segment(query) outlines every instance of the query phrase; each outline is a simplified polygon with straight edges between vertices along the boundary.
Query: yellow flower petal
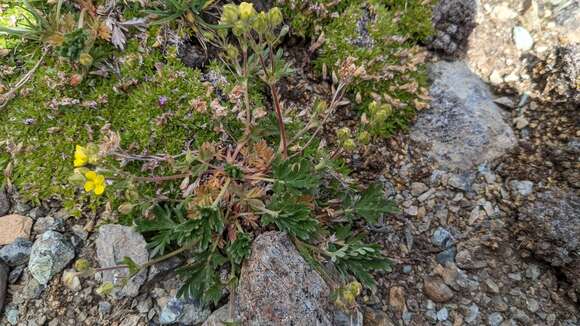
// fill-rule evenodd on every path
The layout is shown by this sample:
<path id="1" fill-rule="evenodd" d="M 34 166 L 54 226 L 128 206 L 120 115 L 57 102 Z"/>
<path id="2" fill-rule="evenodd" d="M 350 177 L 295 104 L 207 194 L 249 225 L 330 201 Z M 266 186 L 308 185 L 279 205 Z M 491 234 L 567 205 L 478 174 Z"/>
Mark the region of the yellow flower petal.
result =
<path id="1" fill-rule="evenodd" d="M 95 187 L 95 186 L 94 182 L 90 181 L 87 181 L 84 185 L 84 189 L 87 193 L 88 192 L 92 191 Z"/>
<path id="2" fill-rule="evenodd" d="M 86 161 L 76 158 L 75 157 L 74 164 L 73 162 L 75 168 L 81 167 L 85 165 L 86 163 Z"/>
<path id="3" fill-rule="evenodd" d="M 255 13 L 254 6 L 253 8 L 253 3 L 242 2 L 239 6 L 240 14 L 240 18 L 246 20 L 252 17 Z"/>
<path id="4" fill-rule="evenodd" d="M 97 185 L 94 190 L 95 194 L 98 195 L 102 195 L 104 193 L 105 187 L 104 185 Z"/>
<path id="5" fill-rule="evenodd" d="M 94 181 L 96 183 L 94 184 L 100 185 L 104 184 L 105 180 L 104 176 L 102 175 L 97 175 Z"/>
<path id="6" fill-rule="evenodd" d="M 98 177 L 97 176 L 96 172 L 92 171 L 89 171 L 85 173 L 85 176 L 88 180 L 92 181 L 96 181 L 94 180 Z"/>

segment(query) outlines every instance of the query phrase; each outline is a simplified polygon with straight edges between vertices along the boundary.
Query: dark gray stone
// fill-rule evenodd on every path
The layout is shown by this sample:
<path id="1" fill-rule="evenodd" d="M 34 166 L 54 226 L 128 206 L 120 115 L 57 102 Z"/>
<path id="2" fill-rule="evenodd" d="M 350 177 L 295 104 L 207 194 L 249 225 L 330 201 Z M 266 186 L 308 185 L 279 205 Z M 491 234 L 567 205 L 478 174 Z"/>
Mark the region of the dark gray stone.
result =
<path id="1" fill-rule="evenodd" d="M 9 271 L 8 273 L 8 268 L 5 264 L 0 261 L 0 313 L 2 310 L 5 302 L 6 288 L 7 290 Z"/>
<path id="2" fill-rule="evenodd" d="M 433 81 L 430 90 L 432 100 L 430 109 L 420 113 L 414 126 L 411 136 L 414 140 L 428 145 L 432 148 L 426 153 L 440 164 L 441 168 L 449 170 L 458 170 L 466 172 L 483 163 L 494 160 L 516 145 L 516 139 L 510 125 L 504 121 L 503 114 L 494 102 L 491 93 L 483 81 L 476 75 L 472 73 L 464 62 L 448 62 L 440 61 L 430 66 L 430 76 Z"/>
<path id="3" fill-rule="evenodd" d="M 436 255 L 436 261 L 442 265 L 444 265 L 448 263 L 455 263 L 456 249 L 455 247 L 451 247 Z"/>
<path id="4" fill-rule="evenodd" d="M 443 0 L 438 2 L 433 10 L 432 19 L 433 25 L 435 29 L 435 35 L 432 39 L 431 48 L 448 56 L 457 57 L 464 55 L 467 49 L 468 41 L 470 35 L 476 25 L 477 4 L 476 0 Z"/>
<path id="5" fill-rule="evenodd" d="M 432 243 L 436 246 L 445 249 L 450 247 L 453 243 L 453 237 L 449 231 L 442 227 L 438 227 L 434 232 L 432 238 Z"/>
<path id="6" fill-rule="evenodd" d="M 33 243 L 26 239 L 18 238 L 10 244 L 5 246 L 0 249 L 0 259 L 10 266 L 15 266 L 25 264 L 27 263 L 30 256 L 31 251 Z"/>
<path id="7" fill-rule="evenodd" d="M 580 292 L 580 197 L 573 191 L 566 192 L 556 188 L 536 194 L 536 198 L 525 203 L 519 210 L 516 230 L 521 230 L 517 235 L 522 247 L 528 249 L 538 258 L 561 270 L 573 285 L 577 292 Z"/>
<path id="8" fill-rule="evenodd" d="M 0 217 L 8 214 L 11 206 L 9 198 L 4 188 L 0 186 Z"/>
<path id="9" fill-rule="evenodd" d="M 38 218 L 34 224 L 33 229 L 35 233 L 40 234 L 50 230 L 52 231 L 63 232 L 65 229 L 64 220 L 60 218 L 51 216 L 44 217 Z"/>

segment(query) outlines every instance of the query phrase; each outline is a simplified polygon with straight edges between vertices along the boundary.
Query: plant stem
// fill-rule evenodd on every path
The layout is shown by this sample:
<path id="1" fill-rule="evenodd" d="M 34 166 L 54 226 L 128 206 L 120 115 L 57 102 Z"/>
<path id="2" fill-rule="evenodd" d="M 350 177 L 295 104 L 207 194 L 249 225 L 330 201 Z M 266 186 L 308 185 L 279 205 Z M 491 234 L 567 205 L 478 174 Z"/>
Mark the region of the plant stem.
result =
<path id="1" fill-rule="evenodd" d="M 288 149 L 287 138 L 280 101 L 277 90 L 275 80 L 272 80 L 269 84 L 270 90 L 276 113 L 276 117 L 278 122 L 278 128 L 280 132 L 280 146 L 282 154 L 283 159 L 287 159 L 288 156 L 287 147 Z M 272 75 L 275 75 L 276 71 L 275 62 L 275 56 L 273 50 L 273 45 L 271 42 L 268 47 L 269 51 L 271 70 Z"/>

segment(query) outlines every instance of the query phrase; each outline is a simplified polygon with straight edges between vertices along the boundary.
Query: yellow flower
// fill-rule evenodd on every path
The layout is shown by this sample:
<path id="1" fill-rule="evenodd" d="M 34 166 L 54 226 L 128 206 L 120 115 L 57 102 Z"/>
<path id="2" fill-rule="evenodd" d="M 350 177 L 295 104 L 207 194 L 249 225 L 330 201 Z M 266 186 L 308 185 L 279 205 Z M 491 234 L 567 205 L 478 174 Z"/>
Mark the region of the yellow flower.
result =
<path id="1" fill-rule="evenodd" d="M 252 17 L 255 13 L 255 10 L 252 3 L 243 2 L 239 4 L 240 18 L 243 20 L 247 20 Z"/>
<path id="2" fill-rule="evenodd" d="M 281 10 L 277 7 L 273 7 L 268 13 L 268 17 L 272 26 L 276 26 L 280 25 L 283 21 L 283 16 Z"/>
<path id="3" fill-rule="evenodd" d="M 89 160 L 89 156 L 88 155 L 87 150 L 84 146 L 76 145 L 75 149 L 74 158 L 74 167 L 81 167 L 87 164 Z"/>
<path id="4" fill-rule="evenodd" d="M 237 6 L 233 4 L 226 4 L 223 8 L 222 10 L 221 23 L 229 25 L 233 25 L 238 19 L 239 14 L 239 10 Z"/>
<path id="5" fill-rule="evenodd" d="M 100 175 L 93 171 L 89 171 L 85 173 L 86 181 L 84 185 L 84 190 L 87 192 L 93 192 L 97 195 L 99 195 L 103 194 L 106 186 L 105 183 L 105 179 L 103 175 Z"/>

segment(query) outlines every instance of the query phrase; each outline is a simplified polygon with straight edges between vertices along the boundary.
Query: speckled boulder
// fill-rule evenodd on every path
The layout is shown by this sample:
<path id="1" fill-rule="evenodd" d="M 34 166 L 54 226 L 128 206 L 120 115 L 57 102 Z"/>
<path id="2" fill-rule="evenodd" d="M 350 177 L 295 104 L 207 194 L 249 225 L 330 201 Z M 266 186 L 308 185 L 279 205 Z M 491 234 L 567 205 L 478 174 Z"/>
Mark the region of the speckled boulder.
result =
<path id="1" fill-rule="evenodd" d="M 285 233 L 275 232 L 268 232 L 257 237 L 252 246 L 252 254 L 244 264 L 242 268 L 238 291 L 239 299 L 239 314 L 243 325 L 333 325 L 333 316 L 329 309 L 329 298 L 330 290 L 318 273 L 309 266 L 307 262 L 303 259 Z"/>
<path id="2" fill-rule="evenodd" d="M 454 62 L 441 61 L 434 64 L 430 67 L 430 77 L 433 81 L 430 92 L 432 98 L 431 107 L 427 110 L 420 112 L 411 134 L 413 140 L 428 145 L 430 149 L 427 154 L 440 164 L 441 168 L 448 170 L 470 171 L 475 167 L 482 163 L 494 160 L 516 145 L 517 141 L 509 124 L 504 121 L 504 115 L 500 108 L 493 102 L 493 98 L 487 86 L 479 77 L 470 71 L 466 64 L 460 61 Z"/>

